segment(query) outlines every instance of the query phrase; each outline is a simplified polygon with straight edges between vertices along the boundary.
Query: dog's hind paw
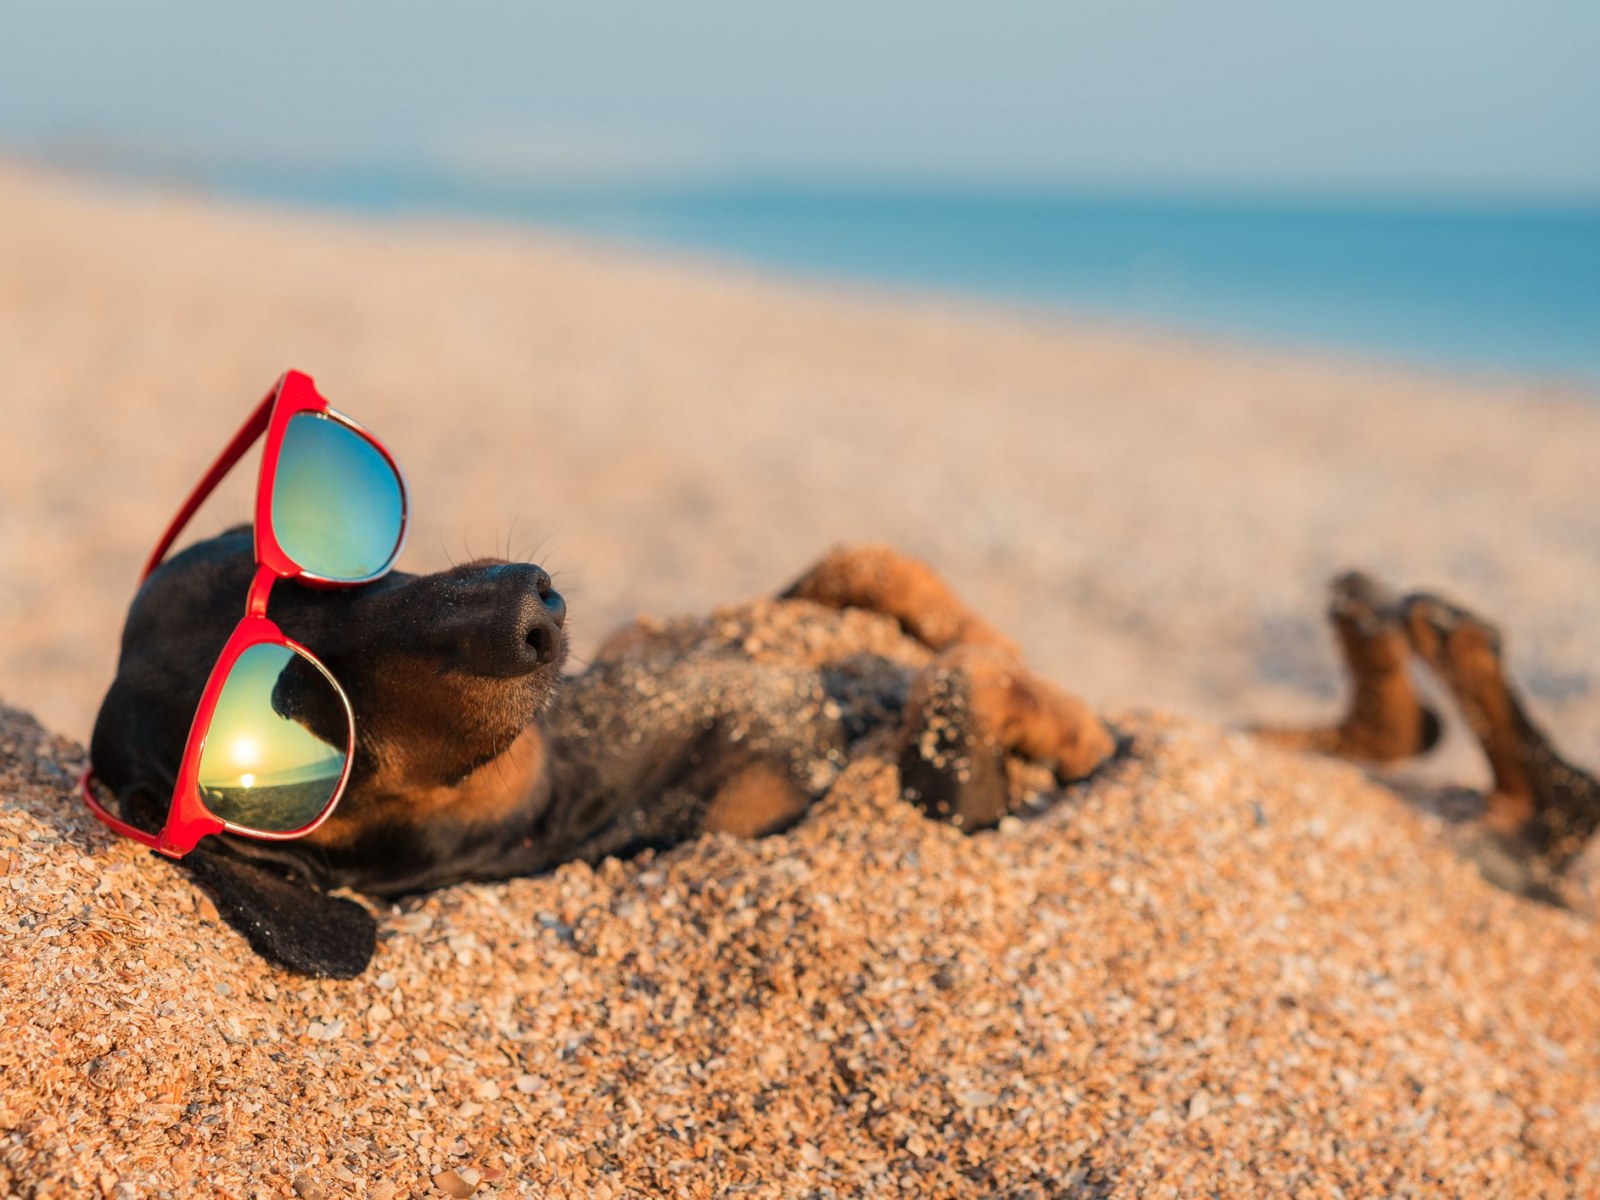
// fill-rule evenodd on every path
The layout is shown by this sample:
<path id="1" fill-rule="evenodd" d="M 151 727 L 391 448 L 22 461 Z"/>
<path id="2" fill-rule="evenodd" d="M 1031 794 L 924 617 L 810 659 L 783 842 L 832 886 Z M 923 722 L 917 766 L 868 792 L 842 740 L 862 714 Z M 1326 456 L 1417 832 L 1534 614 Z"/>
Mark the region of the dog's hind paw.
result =
<path id="1" fill-rule="evenodd" d="M 1275 744 L 1368 763 L 1389 763 L 1424 754 L 1436 745 L 1442 733 L 1442 722 L 1418 697 L 1408 669 L 1410 647 L 1399 604 L 1393 594 L 1369 574 L 1349 570 L 1330 583 L 1327 615 L 1337 637 L 1352 689 L 1346 712 L 1337 724 L 1304 728 L 1255 727 L 1250 732 Z"/>

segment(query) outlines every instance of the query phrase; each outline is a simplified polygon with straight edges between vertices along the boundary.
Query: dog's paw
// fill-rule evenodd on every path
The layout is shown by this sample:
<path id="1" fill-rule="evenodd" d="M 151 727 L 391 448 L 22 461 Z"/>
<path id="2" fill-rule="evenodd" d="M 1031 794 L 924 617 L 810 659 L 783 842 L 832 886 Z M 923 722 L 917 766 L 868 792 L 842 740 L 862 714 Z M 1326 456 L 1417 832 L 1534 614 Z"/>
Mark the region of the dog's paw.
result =
<path id="1" fill-rule="evenodd" d="M 1346 712 L 1337 724 L 1300 728 L 1256 727 L 1250 732 L 1277 745 L 1373 764 L 1392 763 L 1429 752 L 1439 741 L 1443 727 L 1437 715 L 1419 699 L 1408 670 L 1410 648 L 1399 605 L 1393 594 L 1372 576 L 1352 570 L 1331 581 L 1327 614 L 1337 637 L 1350 683 L 1350 698 Z"/>
<path id="2" fill-rule="evenodd" d="M 902 788 L 906 796 L 930 814 L 969 830 L 991 827 L 1012 809 L 1004 757 L 1013 753 L 1047 765 L 1062 783 L 1086 777 L 1116 752 L 1116 741 L 1109 729 L 1085 703 L 1031 674 L 1008 652 L 997 647 L 963 646 L 946 652 L 914 679 L 908 701 L 900 762 Z"/>
<path id="3" fill-rule="evenodd" d="M 1405 632 L 1412 651 L 1455 691 L 1485 683 L 1500 684 L 1502 679 L 1502 637 L 1497 627 L 1463 607 L 1430 593 L 1415 593 L 1402 601 L 1401 612 Z"/>

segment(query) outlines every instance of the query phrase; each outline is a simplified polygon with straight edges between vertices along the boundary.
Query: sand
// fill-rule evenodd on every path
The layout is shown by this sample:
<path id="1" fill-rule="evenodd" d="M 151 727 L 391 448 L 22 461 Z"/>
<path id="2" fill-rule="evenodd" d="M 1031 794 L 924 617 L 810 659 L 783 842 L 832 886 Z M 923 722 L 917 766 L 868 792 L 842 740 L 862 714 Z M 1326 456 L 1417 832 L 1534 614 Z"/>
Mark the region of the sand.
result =
<path id="1" fill-rule="evenodd" d="M 1449 590 L 1500 618 L 1534 708 L 1577 759 L 1600 764 L 1599 397 L 1572 384 L 1447 376 L 1102 328 L 967 304 L 816 288 L 494 228 L 289 215 L 0 169 L 0 695 L 70 741 L 9 710 L 1 722 L 0 1181 L 21 1194 L 195 1194 L 200 1180 L 234 1194 L 753 1194 L 1284 1194 L 1586 1194 L 1600 1189 L 1600 969 L 1592 923 L 1495 892 L 1452 855 L 1444 822 L 1357 771 L 1270 752 L 1225 724 L 1330 711 L 1338 679 L 1319 615 L 1323 580 L 1346 564 Z M 139 561 L 182 494 L 263 388 L 288 364 L 312 371 L 334 401 L 378 430 L 407 467 L 418 511 L 408 567 L 508 549 L 555 569 L 582 651 L 635 611 L 686 612 L 778 587 L 838 539 L 888 539 L 935 562 L 1049 675 L 1094 700 L 1139 735 L 1134 759 L 1029 819 L 971 839 L 922 820 L 893 797 L 892 771 L 869 755 L 795 832 L 755 844 L 709 839 L 654 859 L 436 895 L 389 915 L 374 971 L 352 983 L 310 983 L 264 967 L 175 871 L 94 829 L 68 795 Z M 1405 779 L 1481 783 L 1484 771 L 1458 729 L 1446 755 Z M 239 483 L 200 522 L 214 532 L 245 513 Z"/>

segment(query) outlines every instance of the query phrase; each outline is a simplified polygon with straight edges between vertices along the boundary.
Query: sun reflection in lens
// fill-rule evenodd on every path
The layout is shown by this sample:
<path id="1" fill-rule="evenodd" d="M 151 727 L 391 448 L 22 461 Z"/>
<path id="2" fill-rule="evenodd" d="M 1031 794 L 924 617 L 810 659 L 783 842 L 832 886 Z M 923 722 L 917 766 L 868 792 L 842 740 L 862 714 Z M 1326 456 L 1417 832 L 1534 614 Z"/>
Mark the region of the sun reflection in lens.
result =
<path id="1" fill-rule="evenodd" d="M 254 766 L 260 762 L 261 748 L 259 743 L 254 737 L 246 736 L 238 736 L 233 739 L 230 748 L 235 767 L 244 768 Z"/>
<path id="2" fill-rule="evenodd" d="M 286 646 L 264 642 L 245 649 L 231 667 L 208 726 L 198 771 L 201 800 L 214 815 L 241 828 L 280 833 L 304 827 L 324 809 L 339 787 L 345 762 L 345 749 L 334 742 L 350 731 L 341 720 L 331 741 L 313 730 L 304 714 L 324 709 L 332 716 L 343 717 L 341 700 L 328 678 Z"/>

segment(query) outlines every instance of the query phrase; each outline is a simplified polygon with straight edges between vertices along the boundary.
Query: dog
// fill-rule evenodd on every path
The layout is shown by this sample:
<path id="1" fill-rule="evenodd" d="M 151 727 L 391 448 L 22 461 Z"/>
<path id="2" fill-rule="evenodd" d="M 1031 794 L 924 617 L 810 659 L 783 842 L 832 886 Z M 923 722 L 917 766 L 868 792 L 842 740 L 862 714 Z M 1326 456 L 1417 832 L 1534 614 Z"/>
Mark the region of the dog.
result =
<path id="1" fill-rule="evenodd" d="M 364 971 L 375 949 L 376 925 L 367 909 L 331 888 L 390 898 L 470 880 L 503 879 L 679 843 L 707 832 L 761 837 L 796 822 L 869 738 L 890 738 L 905 799 L 969 832 L 994 826 L 1013 806 L 1008 761 L 1038 762 L 1061 784 L 1088 778 L 1120 751 L 1117 736 L 1087 705 L 1027 670 L 1015 646 L 971 609 L 925 564 L 881 545 L 834 550 L 766 605 L 797 617 L 795 644 L 781 653 L 752 632 L 762 606 L 662 624 L 642 619 L 612 635 L 583 672 L 566 676 L 566 605 L 540 566 L 484 559 L 425 576 L 394 572 L 369 585 L 333 593 L 283 583 L 273 595 L 273 619 L 324 662 L 349 693 L 358 731 L 349 787 L 330 820 L 302 839 L 270 842 L 222 834 L 182 860 L 225 917 L 264 957 L 301 973 L 347 978 Z M 1528 715 L 1504 668 L 1499 632 L 1468 610 L 1430 593 L 1398 597 L 1367 575 L 1351 572 L 1334 581 L 1328 612 L 1352 686 L 1348 709 L 1338 722 L 1309 728 L 1256 727 L 1255 734 L 1282 746 L 1382 766 L 1428 753 L 1444 728 L 1413 685 L 1410 664 L 1423 663 L 1452 695 L 1487 754 L 1495 780 L 1468 851 L 1495 883 L 1534 897 L 1556 899 L 1560 877 L 1600 826 L 1600 782 L 1565 760 Z M 205 676 L 232 627 L 254 566 L 251 530 L 243 526 L 191 547 L 162 566 L 133 598 L 115 677 L 100 709 L 90 747 L 96 776 L 136 825 L 159 828 Z"/>
<path id="2" fill-rule="evenodd" d="M 804 619 L 805 633 L 786 656 L 769 652 L 734 613 L 661 625 L 642 620 L 614 634 L 584 671 L 566 677 L 566 605 L 541 567 L 486 558 L 426 576 L 394 572 L 361 587 L 328 592 L 280 583 L 270 613 L 286 634 L 310 649 L 343 685 L 355 714 L 356 741 L 347 791 L 328 820 L 303 838 L 285 841 L 213 836 L 181 861 L 258 954 L 300 973 L 347 978 L 363 972 L 375 951 L 376 924 L 366 908 L 331 889 L 389 898 L 461 882 L 531 875 L 570 861 L 594 862 L 717 832 L 754 837 L 784 829 L 824 793 L 865 738 L 892 736 L 905 796 L 931 816 L 972 831 L 995 825 L 1011 808 L 1008 757 L 1041 763 L 1061 784 L 1088 777 L 1118 752 L 1118 738 L 1086 704 L 1027 671 L 1015 646 L 972 610 L 927 566 L 883 546 L 836 549 L 768 604 Z M 186 549 L 151 574 L 131 602 L 116 675 L 96 718 L 90 755 L 99 786 L 136 826 L 159 829 L 207 672 L 234 625 L 255 565 L 251 529 L 241 526 Z"/>

